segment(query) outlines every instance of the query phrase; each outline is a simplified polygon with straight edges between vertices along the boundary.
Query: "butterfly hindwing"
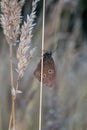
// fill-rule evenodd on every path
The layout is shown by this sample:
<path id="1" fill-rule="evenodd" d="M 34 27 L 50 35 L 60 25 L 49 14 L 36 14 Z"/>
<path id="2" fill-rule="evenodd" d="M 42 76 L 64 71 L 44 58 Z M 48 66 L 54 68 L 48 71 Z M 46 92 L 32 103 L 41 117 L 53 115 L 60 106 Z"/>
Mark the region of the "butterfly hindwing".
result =
<path id="1" fill-rule="evenodd" d="M 56 76 L 56 72 L 54 60 L 53 61 L 52 54 L 48 52 L 44 54 L 43 59 L 43 84 L 46 86 L 52 87 L 54 85 Z M 36 70 L 34 72 L 35 77 L 40 81 L 41 81 L 41 59 L 39 63 L 37 66 Z"/>

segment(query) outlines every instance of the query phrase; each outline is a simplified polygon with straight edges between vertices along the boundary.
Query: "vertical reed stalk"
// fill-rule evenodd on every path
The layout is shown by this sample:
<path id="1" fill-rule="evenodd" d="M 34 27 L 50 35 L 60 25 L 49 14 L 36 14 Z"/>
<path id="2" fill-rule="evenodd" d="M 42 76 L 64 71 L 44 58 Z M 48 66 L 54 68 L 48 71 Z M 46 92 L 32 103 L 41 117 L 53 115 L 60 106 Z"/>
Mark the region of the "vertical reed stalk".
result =
<path id="1" fill-rule="evenodd" d="M 24 23 L 20 29 L 21 18 L 22 20 L 21 11 L 24 4 L 25 0 L 19 0 L 21 1 L 15 0 L 1 0 L 1 11 L 2 13 L 0 18 L 1 22 L 7 41 L 9 45 L 10 53 L 10 69 L 11 85 L 12 103 L 12 108 L 10 119 L 9 126 L 8 130 L 15 130 L 15 101 L 16 95 L 17 93 L 21 93 L 22 92 L 18 90 L 18 84 L 19 80 L 24 76 L 24 72 L 26 69 L 35 49 L 34 48 L 32 48 L 28 55 L 29 47 L 31 46 L 32 32 L 33 29 L 35 25 L 34 21 L 36 17 L 36 12 L 37 2 L 40 0 L 33 0 L 32 3 L 32 10 L 30 15 L 27 15 L 27 19 L 26 23 L 24 20 Z M 13 59 L 12 61 L 13 55 L 13 48 L 12 46 L 17 43 L 17 40 L 19 36 L 20 34 L 20 41 L 19 46 L 17 51 L 18 67 L 18 74 L 17 85 L 15 86 L 14 86 L 13 69 Z"/>
<path id="2" fill-rule="evenodd" d="M 45 0 L 43 0 L 43 17 L 42 30 L 42 47 L 41 60 L 41 78 L 40 91 L 40 100 L 39 113 L 39 130 L 41 130 L 42 120 L 42 95 L 43 97 L 42 93 L 43 89 L 42 90 L 43 84 L 43 61 L 44 47 L 44 30 L 45 26 L 44 28 L 45 24 Z"/>
<path id="3" fill-rule="evenodd" d="M 10 130 L 10 129 L 12 125 L 12 130 L 15 130 L 15 97 L 12 92 L 12 107 L 12 108 L 10 120 L 9 126 L 9 130 Z M 11 84 L 11 89 L 13 92 L 14 88 L 14 84 L 13 73 L 13 65 L 12 61 L 13 63 L 12 56 L 13 58 L 13 53 L 12 44 L 10 44 L 10 70 Z"/>

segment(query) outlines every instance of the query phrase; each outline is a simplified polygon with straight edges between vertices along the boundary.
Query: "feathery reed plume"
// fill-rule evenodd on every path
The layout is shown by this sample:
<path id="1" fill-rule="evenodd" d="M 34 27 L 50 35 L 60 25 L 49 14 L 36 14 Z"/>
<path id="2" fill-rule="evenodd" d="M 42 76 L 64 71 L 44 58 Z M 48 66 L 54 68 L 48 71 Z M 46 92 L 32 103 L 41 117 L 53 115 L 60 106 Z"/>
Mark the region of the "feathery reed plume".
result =
<path id="1" fill-rule="evenodd" d="M 22 92 L 18 90 L 18 80 L 23 77 L 24 73 L 24 71 L 26 68 L 30 59 L 32 56 L 35 49 L 34 47 L 32 50 L 31 49 L 28 55 L 27 52 L 30 46 L 32 35 L 32 30 L 35 25 L 34 23 L 33 25 L 34 20 L 36 16 L 36 11 L 37 2 L 40 0 L 36 0 L 32 2 L 32 11 L 29 18 L 29 15 L 27 15 L 27 22 L 24 22 L 24 24 L 21 29 L 20 27 L 21 19 L 22 18 L 21 14 L 22 6 L 24 5 L 24 1 L 26 0 L 20 0 L 18 3 L 18 0 L 2 0 L 1 3 L 1 13 L 2 11 L 1 18 L 1 22 L 4 32 L 6 39 L 9 45 L 10 51 L 10 68 L 11 84 L 12 100 L 12 107 L 10 120 L 9 125 L 9 130 L 15 130 L 15 98 L 17 93 L 21 93 Z M 13 54 L 13 45 L 16 44 L 19 33 L 20 35 L 20 43 L 17 51 L 18 67 L 18 77 L 17 84 L 16 88 L 14 85 L 13 70 L 13 58 L 12 60 Z"/>
<path id="2" fill-rule="evenodd" d="M 36 11 L 35 11 L 37 6 L 37 2 L 40 0 L 36 0 L 32 2 L 32 10 L 30 15 L 31 16 L 27 15 L 27 21 L 25 22 L 24 23 L 21 29 L 20 43 L 17 51 L 18 66 L 18 80 L 23 77 L 24 73 L 24 70 L 26 70 L 26 68 L 32 56 L 32 54 L 35 49 L 33 48 L 27 55 L 28 49 L 29 51 L 32 35 L 32 31 L 35 25 L 34 20 L 36 16 Z"/>
<path id="3" fill-rule="evenodd" d="M 13 44 L 11 45 L 16 44 L 18 36 L 19 36 L 20 32 L 20 27 L 19 25 L 21 21 L 21 11 L 22 7 L 24 4 L 24 0 L 19 1 L 19 2 L 16 0 L 2 0 L 1 3 L 1 13 L 2 11 L 1 18 L 1 23 L 4 31 L 5 37 L 6 35 L 6 39 L 8 43 L 9 44 Z"/>
<path id="4" fill-rule="evenodd" d="M 12 128 L 12 130 L 15 130 L 15 96 L 13 92 L 15 92 L 12 90 L 15 90 L 14 87 L 13 69 L 13 59 L 12 61 L 13 54 L 13 50 L 12 45 L 16 44 L 17 40 L 18 37 L 20 33 L 20 29 L 21 15 L 21 11 L 22 7 L 24 4 L 24 0 L 22 0 L 18 2 L 18 0 L 2 0 L 1 3 L 1 12 L 2 12 L 1 16 L 0 20 L 1 18 L 1 22 L 5 36 L 7 41 L 9 45 L 10 53 L 10 68 L 11 84 L 12 100 L 12 108 L 10 120 L 9 125 L 9 130 Z"/>

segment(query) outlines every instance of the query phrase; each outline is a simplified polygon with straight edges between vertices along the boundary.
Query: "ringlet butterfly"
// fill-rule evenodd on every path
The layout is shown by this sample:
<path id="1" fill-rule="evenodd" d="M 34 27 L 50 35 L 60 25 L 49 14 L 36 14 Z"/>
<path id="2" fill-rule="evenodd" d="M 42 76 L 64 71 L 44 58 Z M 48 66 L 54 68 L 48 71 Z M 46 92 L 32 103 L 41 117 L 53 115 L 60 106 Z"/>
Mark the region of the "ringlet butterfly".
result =
<path id="1" fill-rule="evenodd" d="M 52 57 L 52 52 L 46 52 L 43 56 L 43 84 L 44 86 L 53 87 L 55 83 L 56 75 L 56 69 L 54 61 Z M 34 72 L 34 75 L 36 78 L 37 79 L 40 81 L 41 81 L 41 59 L 37 66 Z"/>

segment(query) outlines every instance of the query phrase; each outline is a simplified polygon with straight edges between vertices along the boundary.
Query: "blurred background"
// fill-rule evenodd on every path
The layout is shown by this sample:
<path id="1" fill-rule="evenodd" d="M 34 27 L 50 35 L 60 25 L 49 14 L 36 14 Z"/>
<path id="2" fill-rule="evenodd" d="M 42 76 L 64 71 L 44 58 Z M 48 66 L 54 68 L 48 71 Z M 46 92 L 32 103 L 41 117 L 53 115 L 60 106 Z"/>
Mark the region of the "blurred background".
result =
<path id="1" fill-rule="evenodd" d="M 55 62 L 57 74 L 56 79 L 56 83 L 54 84 L 55 88 L 43 87 L 43 94 L 42 117 L 42 130 L 87 130 L 87 0 L 46 0 L 46 6 L 45 29 L 45 50 L 53 52 L 53 57 Z M 40 84 L 38 80 L 34 77 L 33 73 L 40 59 L 41 51 L 42 27 L 42 14 L 43 0 L 39 0 L 37 8 L 37 17 L 35 21 L 37 24 L 34 30 L 34 34 L 32 42 L 32 47 L 37 47 L 36 50 L 35 55 L 30 62 L 23 78 L 19 83 L 19 87 L 24 93 L 17 95 L 16 104 L 16 130 L 38 130 L 39 114 L 39 102 Z M 9 47 L 5 39 L 2 29 L 0 25 L 0 130 L 7 130 L 10 116 L 11 109 L 10 76 L 9 53 Z M 23 21 L 26 20 L 26 15 L 31 13 L 31 7 L 32 0 L 25 0 L 25 4 L 22 11 Z M 16 52 L 18 45 L 14 47 L 14 54 L 13 58 L 14 70 L 14 80 L 16 84 L 16 81 L 17 74 L 14 68 L 17 68 Z"/>

